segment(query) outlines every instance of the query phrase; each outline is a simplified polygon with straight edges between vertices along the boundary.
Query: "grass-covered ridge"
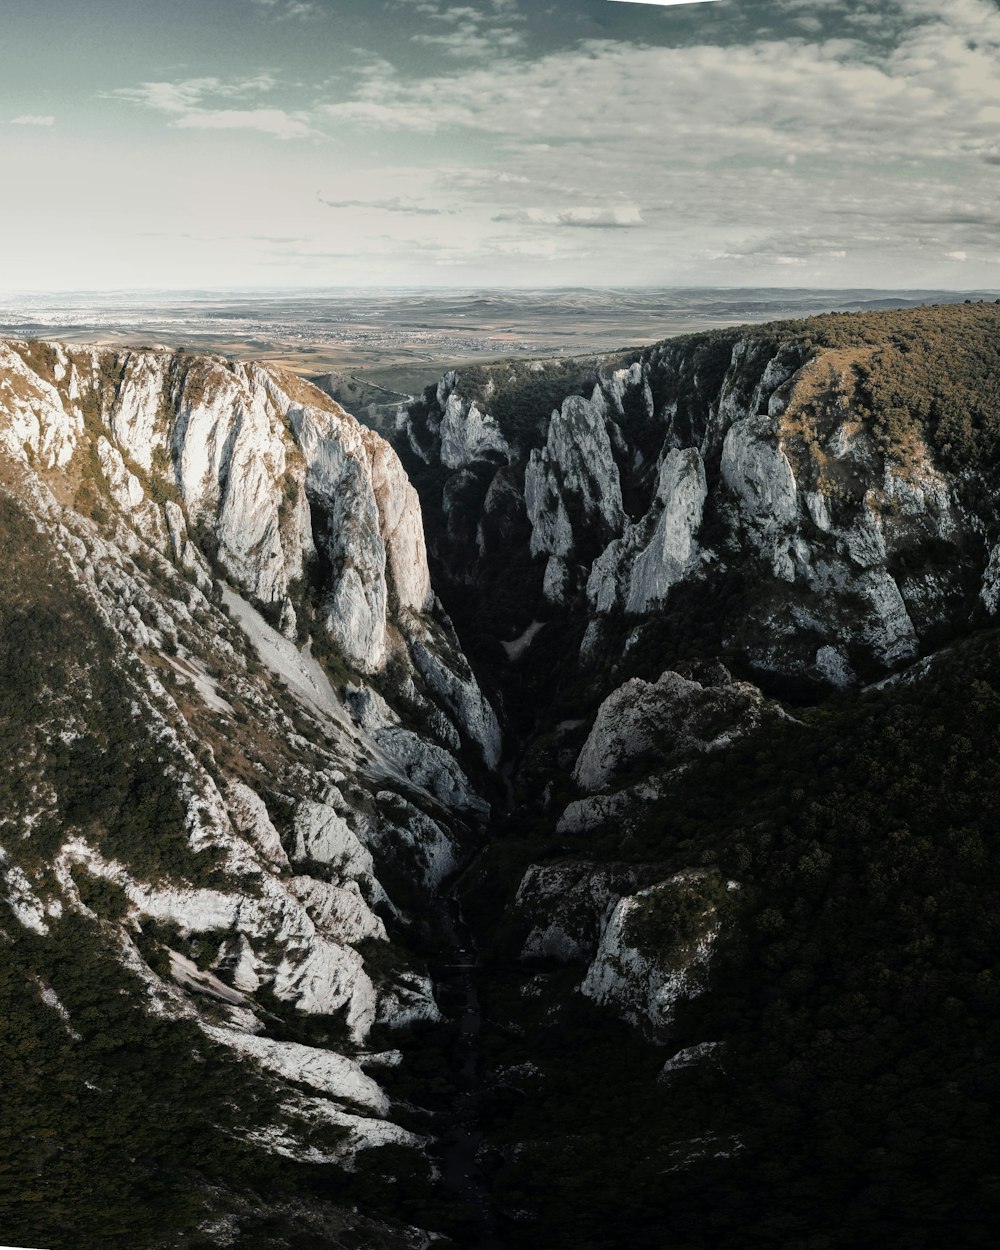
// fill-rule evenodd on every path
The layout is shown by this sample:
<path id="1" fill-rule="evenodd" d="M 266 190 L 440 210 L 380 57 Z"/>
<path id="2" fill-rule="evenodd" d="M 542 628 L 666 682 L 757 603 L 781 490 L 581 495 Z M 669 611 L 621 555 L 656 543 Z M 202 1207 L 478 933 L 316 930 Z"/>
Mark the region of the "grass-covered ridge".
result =
<path id="1" fill-rule="evenodd" d="M 980 302 L 862 313 L 832 313 L 808 318 L 712 332 L 670 340 L 646 351 L 670 361 L 689 355 L 703 358 L 702 376 L 708 390 L 729 364 L 727 355 L 740 339 L 747 339 L 773 352 L 796 350 L 804 361 L 810 354 L 834 349 L 855 360 L 861 401 L 859 417 L 870 421 L 886 443 L 899 444 L 915 429 L 925 433 L 933 449 L 947 467 L 994 466 L 1000 450 L 1000 304 Z"/>

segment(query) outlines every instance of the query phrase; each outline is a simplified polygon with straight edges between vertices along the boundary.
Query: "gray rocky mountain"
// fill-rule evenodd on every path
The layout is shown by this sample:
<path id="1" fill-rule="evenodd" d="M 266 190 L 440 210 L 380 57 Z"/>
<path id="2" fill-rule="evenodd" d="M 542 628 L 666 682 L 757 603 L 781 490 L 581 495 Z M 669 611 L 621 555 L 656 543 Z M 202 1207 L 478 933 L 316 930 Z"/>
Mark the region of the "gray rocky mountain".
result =
<path id="1" fill-rule="evenodd" d="M 1000 602 L 1000 514 L 986 456 L 957 463 L 930 417 L 905 422 L 878 407 L 873 344 L 845 325 L 824 339 L 801 325 L 708 335 L 594 360 L 503 363 L 449 375 L 398 413 L 392 445 L 307 383 L 278 369 L 160 351 L 109 352 L 18 340 L 0 344 L 1 661 L 0 934 L 15 957 L 6 977 L 17 1020 L 74 1052 L 67 1094 L 110 1117 L 95 985 L 128 999 L 132 1053 L 176 1055 L 178 1084 L 213 1074 L 198 1112 L 226 1167 L 196 1166 L 197 1205 L 181 1212 L 176 1187 L 162 1198 L 170 1233 L 133 1228 L 138 1245 L 248 1245 L 278 1207 L 261 1193 L 260 1168 L 290 1188 L 281 1236 L 388 1247 L 429 1245 L 440 1228 L 469 1246 L 500 1236 L 484 1196 L 494 1177 L 508 1186 L 497 1207 L 512 1245 L 529 1245 L 539 1214 L 510 1180 L 539 1144 L 522 1127 L 483 1138 L 468 1126 L 491 1097 L 565 1110 L 564 1088 L 531 1050 L 532 1029 L 587 1040 L 591 1010 L 650 1071 L 655 1097 L 726 1072 L 727 1037 L 689 1025 L 763 890 L 754 880 L 741 803 L 719 795 L 733 852 L 699 838 L 690 791 L 733 760 L 812 732 L 802 707 L 933 678 L 942 644 L 989 626 Z M 663 1144 L 672 1173 L 705 1167 L 742 1149 L 730 1125 Z M 136 1078 L 122 1135 L 131 1159 L 144 1158 L 134 1111 L 151 1089 Z M 443 1108 L 434 1065 L 461 1073 L 459 1119 Z M 100 1132 L 80 1165 L 112 1172 L 112 1149 Z M 480 1062 L 475 1047 L 484 1027 L 496 1031 Z"/>
<path id="2" fill-rule="evenodd" d="M 78 625 L 28 633 L 28 644 L 59 669 L 62 681 L 39 675 L 27 704 L 8 708 L 3 857 L 6 939 L 23 930 L 45 939 L 70 911 L 100 926 L 106 959 L 116 959 L 141 985 L 155 1016 L 197 1024 L 207 1047 L 225 1047 L 259 1066 L 282 1093 L 270 1122 L 242 1127 L 260 1147 L 306 1163 L 351 1163 L 359 1151 L 390 1144 L 415 1148 L 427 1139 L 396 1124 L 368 1038 L 441 1017 L 425 970 L 392 950 L 385 921 L 399 933 L 463 855 L 491 809 L 467 773 L 498 763 L 500 730 L 430 589 L 419 502 L 392 449 L 316 390 L 274 370 L 159 352 L 112 353 L 12 342 L 0 345 L 0 460 L 6 509 L 4 621 L 42 619 L 71 602 Z M 131 754 L 146 757 L 157 779 L 148 823 L 130 810 Z M 125 802 L 86 801 L 82 757 L 87 757 L 94 791 L 124 786 Z M 382 883 L 383 868 L 401 882 L 392 893 Z M 171 842 L 173 860 L 147 841 Z"/>

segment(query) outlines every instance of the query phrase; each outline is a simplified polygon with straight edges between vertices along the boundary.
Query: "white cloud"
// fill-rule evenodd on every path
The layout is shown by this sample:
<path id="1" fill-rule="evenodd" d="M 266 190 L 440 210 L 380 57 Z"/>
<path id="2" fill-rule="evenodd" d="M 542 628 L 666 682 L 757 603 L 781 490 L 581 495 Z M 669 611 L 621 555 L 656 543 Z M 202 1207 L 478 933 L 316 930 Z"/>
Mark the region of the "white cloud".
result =
<path id="1" fill-rule="evenodd" d="M 511 28 L 483 28 L 473 23 L 463 23 L 457 30 L 444 34 L 420 32 L 412 36 L 413 42 L 442 48 L 450 56 L 470 59 L 487 55 L 494 57 L 499 53 L 505 53 L 524 44 L 524 37 L 521 32 Z"/>
<path id="2" fill-rule="evenodd" d="M 933 268 L 947 251 L 993 255 L 998 228 L 992 167 L 1000 162 L 1000 14 L 987 0 L 955 0 L 944 10 L 929 0 L 878 0 L 885 19 L 879 43 L 860 37 L 770 37 L 743 44 L 659 46 L 598 39 L 531 59 L 516 50 L 487 64 L 410 79 L 397 74 L 370 79 L 323 110 L 330 120 L 352 132 L 361 127 L 381 132 L 380 142 L 407 142 L 407 134 L 472 150 L 523 182 L 507 184 L 450 174 L 467 211 L 490 204 L 489 220 L 518 234 L 569 236 L 563 226 L 646 226 L 646 230 L 619 230 L 614 253 L 624 274 L 678 274 L 678 257 L 724 257 L 743 266 L 819 267 L 847 260 L 872 281 L 907 264 L 914 281 L 919 257 Z M 620 216 L 622 194 L 645 207 L 631 219 Z M 800 0 L 774 0 L 787 13 L 811 8 Z M 440 14 L 443 6 L 425 0 L 420 9 Z M 566 204 L 587 205 L 574 220 Z"/>
<path id="3" fill-rule="evenodd" d="M 492 219 L 497 222 L 518 223 L 530 225 L 585 228 L 634 228 L 644 225 L 640 210 L 634 206 L 620 206 L 610 208 L 588 207 L 573 207 L 555 211 L 533 208 L 509 210 L 496 214 Z"/>
<path id="4" fill-rule="evenodd" d="M 320 202 L 332 209 L 338 210 L 353 209 L 362 209 L 416 216 L 433 216 L 452 215 L 458 210 L 441 207 L 432 207 L 420 202 L 398 196 L 386 199 L 334 199 L 320 195 Z"/>
<path id="5" fill-rule="evenodd" d="M 251 0 L 257 7 L 270 12 L 276 16 L 285 19 L 306 19 L 319 16 L 322 11 L 319 5 L 311 0 Z"/>
<path id="6" fill-rule="evenodd" d="M 413 43 L 440 48 L 447 56 L 469 60 L 484 57 L 495 59 L 508 54 L 524 45 L 524 35 L 515 25 L 524 21 L 515 0 L 493 0 L 490 10 L 464 4 L 454 5 L 438 0 L 401 1 L 429 22 L 455 28 L 450 30 L 430 29 L 419 31 L 411 37 Z"/>
<path id="7" fill-rule="evenodd" d="M 60 119 L 42 147 L 58 147 L 59 160 L 38 161 L 37 144 L 8 142 L 7 176 L 20 189 L 11 237 L 38 237 L 31 265 L 11 256 L 21 272 L 83 282 L 84 274 L 159 275 L 159 281 L 253 281 L 273 281 L 653 283 L 947 283 L 996 256 L 1000 222 L 995 186 L 1000 153 L 1000 17 L 992 0 L 761 0 L 756 15 L 744 0 L 733 0 L 723 23 L 700 22 L 702 43 L 669 46 L 674 20 L 648 20 L 649 43 L 603 38 L 579 44 L 572 20 L 558 34 L 548 5 L 507 0 L 409 0 L 380 0 L 369 0 L 371 52 L 350 45 L 363 38 L 332 0 L 244 0 L 245 29 L 233 46 L 233 76 L 175 77 L 136 70 L 132 86 L 104 95 L 136 111 L 124 136 L 112 126 L 83 146 Z M 350 38 L 297 61 L 282 74 L 253 72 L 303 35 L 281 20 L 318 13 Z M 101 197 L 125 139 L 134 167 L 100 215 L 71 214 L 60 198 L 66 183 Z M 131 233 L 139 221 L 158 232 L 157 250 Z M 246 134 L 241 142 L 211 142 L 210 131 Z M 329 160 L 317 162 L 316 135 L 329 139 Z M 137 116 L 152 133 L 135 143 Z M 725 46 L 705 41 L 724 27 Z"/>
<path id="8" fill-rule="evenodd" d="M 252 130 L 285 140 L 297 138 L 315 137 L 316 133 L 304 118 L 277 109 L 223 110 L 199 110 L 190 111 L 176 118 L 171 124 L 178 129 Z"/>
<path id="9" fill-rule="evenodd" d="M 55 124 L 55 117 L 51 115 L 36 115 L 24 114 L 16 117 L 12 119 L 10 124 L 26 126 L 51 127 Z"/>
<path id="10" fill-rule="evenodd" d="M 305 113 L 272 107 L 234 108 L 219 108 L 217 102 L 256 96 L 274 91 L 278 81 L 270 74 L 262 73 L 252 77 L 236 80 L 223 80 L 213 77 L 192 78 L 175 82 L 144 82 L 133 88 L 124 88 L 107 93 L 107 97 L 143 106 L 168 115 L 171 127 L 183 129 L 255 131 L 284 140 L 319 136 Z"/>
<path id="11" fill-rule="evenodd" d="M 650 5 L 657 5 L 663 7 L 698 4 L 713 2 L 713 0 L 612 0 L 612 2 L 641 4 Z"/>

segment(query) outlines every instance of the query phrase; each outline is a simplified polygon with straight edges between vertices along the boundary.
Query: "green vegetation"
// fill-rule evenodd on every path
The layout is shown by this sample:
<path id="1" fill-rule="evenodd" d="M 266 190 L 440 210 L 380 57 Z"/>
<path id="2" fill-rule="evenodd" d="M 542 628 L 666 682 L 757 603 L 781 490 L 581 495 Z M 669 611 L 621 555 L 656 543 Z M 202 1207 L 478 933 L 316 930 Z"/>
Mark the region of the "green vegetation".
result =
<path id="1" fill-rule="evenodd" d="M 726 896 L 725 884 L 714 873 L 665 886 L 642 898 L 626 919 L 623 936 L 627 944 L 669 962 L 680 952 L 687 950 L 713 926 L 720 904 Z"/>
<path id="2" fill-rule="evenodd" d="M 254 1227 L 258 1193 L 321 1203 L 322 1183 L 334 1190 L 340 1183 L 336 1169 L 297 1165 L 245 1142 L 245 1133 L 264 1128 L 277 1111 L 277 1094 L 252 1067 L 202 1035 L 193 1022 L 150 1015 L 146 990 L 116 959 L 113 939 L 85 917 L 67 914 L 45 938 L 24 933 L 6 945 L 0 979 L 0 1223 L 6 1240 L 64 1250 L 139 1250 L 208 1244 L 197 1236 L 197 1227 L 217 1210 L 220 1201 L 247 1207 L 246 1226 Z M 335 1148 L 339 1131 L 328 1128 L 312 1136 L 319 1149 Z M 39 996 L 42 985 L 54 991 L 68 1016 L 66 1021 Z M 289 1233 L 303 1232 L 301 1218 L 286 1221 Z M 287 1244 L 262 1236 L 254 1245 Z"/>
<path id="3" fill-rule="evenodd" d="M 830 697 L 804 681 L 771 686 L 798 704 L 795 717 L 694 765 L 672 783 L 668 797 L 631 825 L 611 824 L 580 841 L 553 831 L 554 817 L 574 795 L 566 779 L 581 736 L 547 728 L 592 712 L 601 694 L 628 677 L 718 657 L 743 677 L 742 643 L 769 583 L 750 563 L 678 590 L 622 656 L 635 622 L 612 623 L 593 669 L 581 674 L 574 662 L 584 622 L 538 606 L 539 564 L 527 561 L 525 533 L 512 527 L 485 562 L 459 542 L 464 529 L 474 534 L 493 467 L 457 495 L 444 470 L 415 464 L 437 568 L 455 584 L 445 601 L 483 681 L 501 689 L 508 722 L 527 744 L 518 762 L 518 809 L 499 822 L 466 888 L 487 964 L 479 991 L 490 1002 L 485 1051 L 492 1072 L 536 1066 L 487 1105 L 486 1155 L 510 1246 L 611 1250 L 621 1245 L 676 1250 L 767 1246 L 835 1250 L 871 1245 L 913 1250 L 991 1245 L 1000 1211 L 1000 1137 L 991 1108 L 1000 1092 L 995 812 L 1000 808 L 1000 640 L 994 633 L 966 637 L 921 678 L 861 697 Z M 977 513 L 992 524 L 1000 441 L 1000 305 L 979 303 L 864 314 L 839 314 L 694 336 L 645 349 L 656 409 L 675 405 L 677 435 L 701 443 L 737 343 L 746 339 L 741 400 L 748 401 L 766 363 L 778 354 L 791 370 L 825 352 L 876 448 L 906 464 L 922 439 L 939 465 L 955 472 Z M 570 856 L 710 871 L 704 900 L 680 893 L 634 913 L 627 936 L 649 950 L 669 951 L 692 941 L 720 883 L 735 878 L 710 992 L 681 1007 L 670 1049 L 723 1040 L 722 1061 L 654 1080 L 667 1055 L 574 994 L 583 969 L 524 971 L 515 961 L 520 942 L 509 904 L 526 865 Z M 958 584 L 955 549 L 925 545 L 899 573 L 938 569 L 956 585 L 951 637 L 971 630 L 977 585 Z M 634 392 L 621 425 L 648 460 L 664 437 Z M 814 457 L 837 394 L 795 414 L 804 457 Z M 533 617 L 553 618 L 515 669 L 498 647 Z M 496 416 L 503 383 L 484 400 L 495 367 L 460 387 Z M 445 488 L 459 505 L 448 533 L 436 504 Z M 640 509 L 649 483 L 626 482 L 626 508 Z M 524 424 L 505 410 L 505 430 L 545 428 L 528 408 Z M 862 651 L 849 657 L 859 673 L 876 675 Z M 720 520 L 709 512 L 702 537 L 711 546 Z M 856 483 L 831 482 L 846 498 Z"/>
<path id="4" fill-rule="evenodd" d="M 671 1051 L 707 1040 L 724 1041 L 723 1063 L 685 1070 L 663 1085 L 650 1072 L 670 1051 L 657 1051 L 575 998 L 581 970 L 568 969 L 537 999 L 519 994 L 528 975 L 507 961 L 496 913 L 508 891 L 495 886 L 504 855 L 514 860 L 503 874 L 513 882 L 527 862 L 566 853 L 565 840 L 512 820 L 472 908 L 493 958 L 491 1051 L 498 1064 L 535 1063 L 543 1072 L 530 1097 L 497 1107 L 486 1138 L 494 1150 L 526 1142 L 495 1174 L 500 1206 L 530 1210 L 531 1219 L 510 1225 L 511 1246 L 694 1248 L 776 1246 L 828 1250 L 873 1245 L 920 1250 L 991 1245 L 1000 1211 L 999 1132 L 992 1109 L 1000 1092 L 1000 1025 L 995 917 L 1000 914 L 995 823 L 1000 794 L 1000 636 L 990 632 L 954 646 L 923 678 L 803 712 L 691 767 L 627 834 L 616 824 L 587 837 L 588 858 L 664 863 L 664 874 L 699 865 L 719 872 L 705 881 L 706 897 L 728 877 L 742 885 L 729 899 L 739 916 L 723 928 L 709 992 L 681 1006 Z M 702 906 L 678 892 L 677 907 L 640 913 L 631 937 L 655 949 L 689 940 Z"/>
<path id="5" fill-rule="evenodd" d="M 510 1250 L 707 1250 L 992 1247 L 1000 1214 L 1000 1015 L 996 814 L 1000 809 L 1000 636 L 990 631 L 958 642 L 920 677 L 850 698 L 799 690 L 797 712 L 672 777 L 668 797 L 579 840 L 554 832 L 554 817 L 575 793 L 567 776 L 586 728 L 555 725 L 587 714 L 613 681 L 717 656 L 746 623 L 755 570 L 682 588 L 621 659 L 631 622 L 610 633 L 593 671 L 581 673 L 575 661 L 586 620 L 549 620 L 515 671 L 498 646 L 532 618 L 539 578 L 515 510 L 497 520 L 496 548 L 512 555 L 484 568 L 428 508 L 431 545 L 459 582 L 474 568 L 477 592 L 449 606 L 488 686 L 501 687 L 510 724 L 528 740 L 519 764 L 522 807 L 495 822 L 490 848 L 465 884 L 483 955 L 485 1160 Z M 369 1153 L 355 1174 L 286 1162 L 244 1142 L 275 1113 L 274 1090 L 190 1024 L 149 1015 L 146 989 L 116 958 L 127 901 L 120 888 L 77 868 L 73 880 L 97 920 L 67 912 L 40 936 L 0 921 L 0 1227 L 7 1238 L 62 1249 L 206 1245 L 197 1227 L 213 1209 L 245 1208 L 237 1247 L 351 1245 L 302 1214 L 334 1200 L 472 1238 L 476 1213 L 448 1208 L 421 1158 L 396 1146 Z M 20 506 L 0 498 L 0 817 L 5 838 L 43 898 L 53 891 L 50 862 L 72 830 L 144 878 L 215 884 L 217 860 L 188 846 L 178 758 L 133 708 L 117 643 L 74 589 Z M 993 478 L 1000 456 L 1000 308 L 979 304 L 871 315 L 833 315 L 753 330 L 745 384 L 778 352 L 794 367 L 819 350 L 845 354 L 858 412 L 883 452 L 905 459 L 920 435 L 941 463 Z M 669 1049 L 655 1044 L 576 993 L 583 968 L 519 967 L 510 899 L 526 864 L 576 856 L 702 872 L 681 889 L 656 891 L 629 917 L 625 940 L 667 958 L 697 939 L 714 907 L 724 919 L 708 991 L 679 1007 Z M 594 385 L 594 362 L 558 362 L 536 371 L 521 365 L 466 370 L 462 384 L 525 450 L 541 443 L 551 408 Z M 645 350 L 657 409 L 675 404 L 678 433 L 700 440 L 741 330 L 726 330 Z M 406 1038 L 406 1063 L 384 1075 L 408 1126 L 424 1131 L 450 1121 L 465 1056 L 458 1026 L 445 1022 Z M 315 563 L 292 592 L 301 631 L 340 687 L 353 679 L 320 623 L 329 570 Z M 270 1035 L 317 1045 L 345 1046 L 344 1019 L 299 1016 L 262 990 Z M 224 939 L 148 924 L 134 941 L 152 968 L 166 973 L 166 945 L 207 966 Z M 638 392 L 629 393 L 622 422 L 631 445 L 651 457 L 658 433 Z M 361 949 L 375 980 L 391 979 L 409 965 L 401 948 L 371 941 Z M 496 475 L 492 464 L 464 479 L 456 524 L 475 516 Z M 671 1052 L 719 1040 L 718 1061 L 657 1077 Z M 99 521 L 108 511 L 90 442 L 78 499 Z M 417 914 L 404 940 L 420 957 L 434 952 L 434 922 Z M 447 474 L 417 464 L 420 491 L 441 494 Z M 116 383 L 110 374 L 83 403 L 91 436 L 101 394 Z M 421 895 L 388 872 L 390 890 L 416 913 Z M 268 802 L 287 836 L 291 801 L 272 793 Z M 414 410 L 418 437 L 427 437 L 434 396 Z M 184 385 L 194 403 L 207 366 L 191 364 Z M 821 407 L 802 418 L 803 455 L 816 453 L 810 423 Z M 649 482 L 636 479 L 626 506 L 640 510 Z M 336 1146 L 336 1131 L 315 1129 L 312 1145 Z M 296 498 L 288 485 L 281 516 L 289 518 Z M 160 456 L 152 490 L 169 472 Z"/>
<path id="6" fill-rule="evenodd" d="M 644 353 L 654 362 L 653 389 L 658 410 L 665 401 L 678 398 L 690 406 L 693 398 L 676 379 L 693 378 L 695 396 L 716 396 L 736 342 L 749 337 L 754 354 L 764 360 L 782 351 L 799 364 L 816 349 L 856 349 L 864 353 L 858 367 L 863 405 L 860 415 L 870 421 L 885 450 L 903 446 L 914 431 L 924 432 L 941 461 L 954 469 L 977 465 L 992 470 L 1000 459 L 1000 305 L 982 302 L 863 313 L 839 313 L 677 338 Z"/>
<path id="7" fill-rule="evenodd" d="M 404 1243 L 386 1228 L 386 1212 L 410 1210 L 430 1190 L 423 1162 L 376 1153 L 353 1178 L 337 1166 L 297 1164 L 247 1140 L 287 1116 L 278 1105 L 283 1096 L 248 1063 L 207 1039 L 192 1021 L 151 1014 L 148 988 L 122 964 L 120 923 L 128 912 L 124 890 L 77 865 L 72 880 L 96 920 L 68 909 L 41 935 L 25 930 L 3 906 L 0 929 L 0 1226 L 5 1241 L 64 1250 L 162 1250 L 215 1244 L 199 1227 L 221 1213 L 234 1220 L 238 1245 L 257 1250 Z M 108 858 L 121 858 L 139 878 L 221 885 L 214 852 L 193 853 L 187 841 L 178 760 L 131 700 L 137 675 L 17 500 L 0 490 L 0 754 L 0 825 L 5 853 L 22 868 L 43 900 L 62 894 L 50 866 L 67 837 L 78 830 Z M 142 933 L 127 930 L 154 971 L 168 974 L 167 944 L 205 967 L 226 934 L 190 935 L 149 922 Z M 301 1016 L 261 995 L 273 1036 L 342 1048 L 347 1037 L 341 1020 Z M 292 1127 L 306 1145 L 334 1154 L 342 1144 L 342 1130 L 303 1123 Z M 381 1222 L 370 1228 L 357 1206 L 375 1208 Z M 68 1018 L 40 995 L 52 991 Z"/>

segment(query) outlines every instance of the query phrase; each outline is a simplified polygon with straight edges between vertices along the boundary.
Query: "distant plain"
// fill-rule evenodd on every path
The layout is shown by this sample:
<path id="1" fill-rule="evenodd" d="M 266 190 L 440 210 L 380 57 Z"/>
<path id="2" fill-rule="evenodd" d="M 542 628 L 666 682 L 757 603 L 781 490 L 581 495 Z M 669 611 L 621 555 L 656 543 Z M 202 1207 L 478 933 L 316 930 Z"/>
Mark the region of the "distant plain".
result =
<path id="1" fill-rule="evenodd" d="M 79 344 L 163 346 L 277 363 L 307 377 L 334 375 L 331 391 L 350 408 L 394 401 L 419 392 L 450 368 L 507 356 L 593 355 L 696 331 L 835 310 L 872 309 L 997 297 L 996 291 L 780 289 L 774 288 L 602 289 L 524 290 L 371 289 L 80 293 L 0 296 L 0 336 L 50 339 Z"/>

